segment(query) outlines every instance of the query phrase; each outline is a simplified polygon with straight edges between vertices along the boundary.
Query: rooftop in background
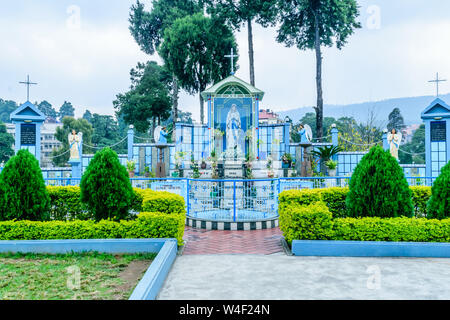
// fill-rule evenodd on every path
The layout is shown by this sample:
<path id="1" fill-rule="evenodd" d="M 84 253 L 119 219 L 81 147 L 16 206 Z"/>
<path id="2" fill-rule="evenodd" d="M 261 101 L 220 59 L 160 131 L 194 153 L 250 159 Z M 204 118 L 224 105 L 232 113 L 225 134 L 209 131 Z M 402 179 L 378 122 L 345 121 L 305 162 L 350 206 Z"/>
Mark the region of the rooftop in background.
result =
<path id="1" fill-rule="evenodd" d="M 259 122 L 261 123 L 265 123 L 272 124 L 282 122 L 278 114 L 269 109 L 262 109 L 260 110 L 259 111 Z"/>

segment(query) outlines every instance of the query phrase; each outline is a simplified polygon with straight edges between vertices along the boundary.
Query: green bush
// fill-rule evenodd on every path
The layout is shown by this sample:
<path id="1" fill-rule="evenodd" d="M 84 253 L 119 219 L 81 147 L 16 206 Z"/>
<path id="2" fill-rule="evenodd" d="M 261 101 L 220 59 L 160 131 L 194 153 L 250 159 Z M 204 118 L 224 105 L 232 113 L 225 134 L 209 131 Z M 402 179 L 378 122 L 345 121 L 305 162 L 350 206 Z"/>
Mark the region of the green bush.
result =
<path id="1" fill-rule="evenodd" d="M 0 220 L 10 220 L 14 219 L 19 220 L 44 221 L 49 219 L 50 200 L 38 161 L 28 150 L 20 150 L 17 154 L 10 159 L 6 164 L 0 175 Z"/>
<path id="2" fill-rule="evenodd" d="M 87 168 L 81 180 L 81 201 L 86 204 L 89 210 L 97 221 L 104 219 L 111 219 L 118 220 L 127 218 L 129 215 L 129 211 L 133 206 L 136 197 L 132 188 L 126 168 L 120 163 L 117 154 L 109 148 L 97 152 Z"/>
<path id="3" fill-rule="evenodd" d="M 428 211 L 428 217 L 433 218 L 442 219 L 450 217 L 450 161 L 441 169 L 441 172 L 437 179 L 434 181 L 432 189 L 432 195 L 427 207 Z"/>
<path id="4" fill-rule="evenodd" d="M 348 188 L 332 187 L 334 188 L 292 190 L 282 192 L 279 196 L 279 210 L 287 206 L 292 206 L 297 207 L 303 205 L 307 205 L 319 201 L 323 201 L 328 207 L 334 218 L 348 217 L 346 206 L 346 198 L 349 191 Z M 417 186 L 410 186 L 411 194 L 411 199 L 415 212 L 415 217 L 426 217 L 426 209 L 427 203 L 431 196 L 431 187 Z"/>
<path id="5" fill-rule="evenodd" d="M 161 212 L 169 214 L 178 213 L 185 214 L 185 201 L 183 197 L 179 195 L 166 192 L 158 192 L 150 190 L 145 190 L 143 195 L 143 199 L 142 210 L 146 212 Z"/>
<path id="6" fill-rule="evenodd" d="M 417 217 L 427 217 L 427 204 L 429 200 L 431 197 L 431 187 L 423 186 L 412 186 L 410 187 L 412 194 L 412 198 L 411 198 L 413 205 L 416 218 Z"/>
<path id="7" fill-rule="evenodd" d="M 384 150 L 379 146 L 375 146 L 364 156 L 355 169 L 350 181 L 346 204 L 349 216 L 356 217 L 393 217 L 404 216 L 411 217 L 413 214 L 413 208 L 411 200 L 411 192 L 402 169 L 395 158 L 391 156 L 389 152 Z"/>
<path id="8" fill-rule="evenodd" d="M 450 242 L 450 219 L 436 220 L 438 219 L 414 218 L 403 217 L 389 218 L 372 217 L 356 218 L 339 218 L 333 219 L 325 204 L 320 202 L 315 203 L 307 206 L 286 206 L 280 213 L 280 228 L 287 242 L 291 244 L 293 240 L 335 240 L 358 241 L 383 241 L 428 242 Z"/>
<path id="9" fill-rule="evenodd" d="M 51 202 L 50 211 L 50 219 L 53 220 L 65 221 L 68 220 L 86 220 L 93 219 L 93 215 L 87 210 L 86 206 L 82 204 L 81 199 L 80 201 L 81 193 L 80 188 L 76 186 L 62 187 L 48 186 L 47 188 L 50 198 Z"/>
<path id="10" fill-rule="evenodd" d="M 283 233 L 284 237 L 289 244 L 291 244 L 293 240 L 302 240 L 306 239 L 310 240 L 329 239 L 332 234 L 332 215 L 325 204 L 319 201 L 308 205 L 296 207 L 287 207 L 280 211 L 279 224 L 280 222 L 280 228 Z"/>
<path id="11" fill-rule="evenodd" d="M 387 218 L 372 217 L 370 218 L 343 218 L 333 220 L 333 240 L 375 241 L 425 242 L 450 242 L 450 219 L 442 220 L 419 218 L 409 218 L 405 217 Z"/>
<path id="12" fill-rule="evenodd" d="M 181 214 L 176 214 L 170 215 L 163 213 L 141 213 L 136 220 L 119 222 L 107 220 L 103 220 L 99 222 L 89 221 L 52 221 L 46 222 L 24 221 L 14 221 L 0 222 L 0 240 L 47 240 L 56 239 L 60 240 L 67 239 L 110 239 L 133 238 L 176 238 L 181 246 L 183 242 L 182 238 L 184 230 L 185 219 L 185 215 Z"/>

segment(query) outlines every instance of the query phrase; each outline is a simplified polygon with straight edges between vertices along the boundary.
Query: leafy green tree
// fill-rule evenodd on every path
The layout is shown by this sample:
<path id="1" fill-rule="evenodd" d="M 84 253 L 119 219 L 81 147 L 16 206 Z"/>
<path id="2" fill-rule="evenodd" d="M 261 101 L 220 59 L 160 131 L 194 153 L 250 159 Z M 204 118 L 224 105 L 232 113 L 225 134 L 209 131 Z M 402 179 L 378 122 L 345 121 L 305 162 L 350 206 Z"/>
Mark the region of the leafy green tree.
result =
<path id="1" fill-rule="evenodd" d="M 57 117 L 57 113 L 56 111 L 48 101 L 45 100 L 37 104 L 37 101 L 35 104 L 38 108 L 41 111 L 48 117 L 50 117 L 56 119 Z"/>
<path id="2" fill-rule="evenodd" d="M 115 145 L 127 135 L 125 134 L 121 135 L 121 131 L 119 130 L 119 126 L 117 122 L 113 117 L 108 115 L 93 114 L 91 122 L 93 129 L 92 141 L 93 145 L 100 148 Z M 127 148 L 126 143 L 128 142 L 124 141 L 113 148 L 116 152 L 121 153 L 126 153 Z"/>
<path id="3" fill-rule="evenodd" d="M 412 217 L 413 213 L 413 206 L 411 200 L 411 191 L 405 177 L 402 169 L 395 158 L 391 156 L 389 152 L 384 150 L 379 146 L 374 146 L 362 159 L 355 169 L 350 181 L 350 189 L 347 196 L 346 203 L 349 216 L 356 217 L 396 217 L 403 216 Z"/>
<path id="4" fill-rule="evenodd" d="M 281 24 L 278 31 L 277 41 L 284 44 L 289 47 L 296 45 L 301 50 L 314 49 L 316 54 L 316 80 L 317 92 L 316 121 L 316 131 L 318 139 L 323 136 L 323 101 L 322 78 L 322 59 L 321 46 L 330 47 L 335 43 L 338 49 L 342 49 L 346 43 L 349 36 L 353 34 L 355 28 L 361 28 L 361 24 L 356 20 L 359 15 L 358 6 L 356 0 L 278 0 L 278 6 Z"/>
<path id="5" fill-rule="evenodd" d="M 65 101 L 63 105 L 61 107 L 58 114 L 60 118 L 60 121 L 63 121 L 64 117 L 74 117 L 74 112 L 75 110 L 73 106 L 70 102 Z"/>
<path id="6" fill-rule="evenodd" d="M 171 82 L 172 78 L 165 68 L 160 66 L 155 61 L 151 61 L 146 64 L 138 64 L 137 68 L 131 70 L 131 90 L 125 93 L 117 95 L 116 99 L 113 103 L 119 117 L 123 117 L 126 123 L 134 125 L 137 131 L 144 133 L 147 132 L 152 124 L 154 129 L 156 119 L 159 123 L 169 117 L 172 103 L 170 93 Z"/>
<path id="7" fill-rule="evenodd" d="M 106 148 L 98 152 L 94 156 L 82 177 L 80 186 L 81 190 L 81 201 L 85 203 L 97 221 L 104 219 L 122 220 L 128 217 L 130 208 L 132 208 L 135 197 L 126 168 L 121 164 L 117 155 L 111 148 Z"/>
<path id="8" fill-rule="evenodd" d="M 84 113 L 82 118 L 86 120 L 87 120 L 90 124 L 92 120 L 92 116 L 93 117 L 91 112 L 88 110 L 86 110 L 85 113 Z"/>
<path id="9" fill-rule="evenodd" d="M 276 6 L 275 7 L 277 0 L 211 0 L 206 2 L 209 12 L 214 16 L 225 21 L 230 26 L 239 32 L 243 25 L 247 25 L 248 37 L 250 72 L 250 82 L 254 87 L 255 83 L 254 51 L 253 40 L 253 22 L 260 24 L 264 27 L 271 25 L 275 25 L 277 13 Z"/>
<path id="10" fill-rule="evenodd" d="M 202 1 L 192 0 L 153 0 L 151 11 L 146 11 L 144 5 L 139 1 L 131 7 L 129 21 L 130 25 L 129 29 L 135 40 L 144 52 L 152 56 L 158 49 L 163 40 L 165 30 L 172 25 L 175 20 L 195 13 L 202 12 L 203 6 Z M 178 117 L 178 102 L 179 86 L 176 76 L 172 73 L 172 97 L 173 109 L 172 114 L 173 126 L 175 126 L 175 122 Z"/>
<path id="11" fill-rule="evenodd" d="M 14 154 L 14 150 L 13 150 L 12 146 L 15 142 L 13 136 L 7 132 L 7 130 L 5 124 L 0 122 L 0 163 L 8 161 Z"/>
<path id="12" fill-rule="evenodd" d="M 17 154 L 10 159 L 6 164 L 0 175 L 0 220 L 10 220 L 15 219 L 20 220 L 43 221 L 49 219 L 50 200 L 38 161 L 28 150 L 20 150 Z"/>
<path id="13" fill-rule="evenodd" d="M 0 99 L 0 121 L 4 123 L 9 123 L 11 122 L 10 118 L 10 114 L 18 108 L 18 106 L 16 102 L 10 100 L 6 100 Z"/>
<path id="14" fill-rule="evenodd" d="M 423 123 L 418 129 L 414 131 L 413 136 L 411 142 L 402 145 L 399 151 L 399 155 L 400 163 L 407 164 L 412 164 L 410 163 L 419 164 L 425 164 L 425 126 Z M 401 151 L 403 150 L 407 152 L 407 153 Z"/>
<path id="15" fill-rule="evenodd" d="M 388 119 L 388 123 L 387 128 L 389 132 L 393 130 L 391 129 L 395 129 L 398 131 L 402 130 L 405 126 L 403 117 L 399 108 L 394 108 L 392 112 L 389 114 Z"/>
<path id="16" fill-rule="evenodd" d="M 427 205 L 427 214 L 428 218 L 439 219 L 444 219 L 450 217 L 450 161 L 441 169 L 441 172 L 437 179 L 434 182 L 432 188 L 432 195 Z"/>
<path id="17" fill-rule="evenodd" d="M 160 54 L 164 60 L 169 70 L 175 74 L 181 87 L 191 94 L 199 93 L 201 122 L 204 123 L 204 105 L 201 92 L 205 90 L 208 84 L 221 80 L 229 74 L 231 62 L 225 57 L 233 47 L 237 52 L 237 47 L 235 39 L 231 29 L 219 21 L 206 17 L 201 13 L 175 20 L 172 26 L 165 31 L 164 40 L 160 48 Z"/>
<path id="18" fill-rule="evenodd" d="M 53 160 L 53 164 L 58 167 L 61 167 L 66 165 L 70 157 L 68 150 L 70 149 L 68 139 L 69 134 L 74 130 L 78 133 L 81 132 L 83 133 L 83 143 L 90 145 L 92 144 L 92 140 L 93 130 L 92 126 L 87 120 L 83 119 L 77 119 L 70 117 L 66 117 L 62 119 L 63 127 L 58 127 L 56 130 L 55 138 L 62 144 L 59 150 L 54 150 L 52 154 Z M 84 146 L 83 147 L 83 153 L 87 154 L 94 151 L 89 148 Z"/>

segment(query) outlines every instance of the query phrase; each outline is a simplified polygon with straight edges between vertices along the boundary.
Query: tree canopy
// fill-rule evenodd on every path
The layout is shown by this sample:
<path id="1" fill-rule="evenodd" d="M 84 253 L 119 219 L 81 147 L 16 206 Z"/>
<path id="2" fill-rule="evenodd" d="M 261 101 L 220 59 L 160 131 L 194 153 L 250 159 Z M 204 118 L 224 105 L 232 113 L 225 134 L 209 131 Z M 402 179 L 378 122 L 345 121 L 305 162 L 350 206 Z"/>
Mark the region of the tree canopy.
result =
<path id="1" fill-rule="evenodd" d="M 278 30 L 277 41 L 284 44 L 289 47 L 294 46 L 301 50 L 305 50 L 314 49 L 316 54 L 316 82 L 317 90 L 316 121 L 316 133 L 318 138 L 321 138 L 323 134 L 323 100 L 322 77 L 322 59 L 321 46 L 330 47 L 335 44 L 338 49 L 342 49 L 347 42 L 349 36 L 353 34 L 354 29 L 361 27 L 360 23 L 356 20 L 359 15 L 358 6 L 356 0 L 278 0 L 277 5 L 279 12 L 280 26 Z"/>
<path id="2" fill-rule="evenodd" d="M 74 117 L 74 112 L 75 110 L 73 106 L 70 102 L 65 101 L 63 105 L 61 107 L 58 114 L 61 122 L 63 122 L 64 117 Z"/>
<path id="3" fill-rule="evenodd" d="M 14 151 L 12 147 L 15 141 L 12 135 L 8 133 L 6 127 L 4 123 L 0 122 L 0 163 L 2 162 L 6 162 L 14 155 Z"/>
<path id="4" fill-rule="evenodd" d="M 250 73 L 250 82 L 254 87 L 255 83 L 254 51 L 253 46 L 253 30 L 252 23 L 255 22 L 265 27 L 275 24 L 278 11 L 277 10 L 275 5 L 278 0 L 211 0 L 205 2 L 208 8 L 208 12 L 212 14 L 215 18 L 223 20 L 227 24 L 234 29 L 239 31 L 243 25 L 247 25 L 249 51 Z"/>
<path id="5" fill-rule="evenodd" d="M 145 64 L 139 63 L 136 68 L 132 69 L 130 73 L 131 79 L 131 86 L 129 91 L 123 94 L 118 94 L 115 101 L 113 102 L 114 106 L 117 111 L 117 116 L 122 118 L 129 124 L 133 124 L 138 132 L 147 132 L 151 124 L 157 120 L 160 122 L 165 120 L 169 117 L 172 103 L 170 93 L 171 81 L 172 79 L 170 74 L 164 67 L 160 66 L 153 60 Z"/>
<path id="6" fill-rule="evenodd" d="M 161 44 L 160 53 L 166 64 L 168 69 L 175 74 L 181 87 L 191 94 L 199 93 L 206 89 L 207 85 L 220 80 L 227 76 L 231 69 L 231 61 L 224 56 L 228 54 L 232 47 L 237 53 L 237 47 L 235 39 L 231 29 L 219 21 L 205 16 L 201 13 L 199 13 L 176 20 L 171 27 L 166 30 L 164 34 L 164 42 Z M 199 95 L 201 122 L 204 123 L 204 113 L 203 100 L 200 93 Z"/>

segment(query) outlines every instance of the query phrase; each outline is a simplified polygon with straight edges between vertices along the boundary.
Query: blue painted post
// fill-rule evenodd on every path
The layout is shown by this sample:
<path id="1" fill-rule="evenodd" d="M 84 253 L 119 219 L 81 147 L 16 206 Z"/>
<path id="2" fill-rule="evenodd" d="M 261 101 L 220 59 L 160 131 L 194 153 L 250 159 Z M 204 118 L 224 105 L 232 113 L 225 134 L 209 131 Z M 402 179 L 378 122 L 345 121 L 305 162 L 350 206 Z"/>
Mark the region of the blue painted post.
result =
<path id="1" fill-rule="evenodd" d="M 259 141 L 260 137 L 259 130 L 260 125 L 259 122 L 259 99 L 257 95 L 256 98 L 256 103 L 255 101 L 256 108 L 255 112 L 256 120 L 257 141 L 257 160 L 260 160 L 260 154 Z"/>
<path id="2" fill-rule="evenodd" d="M 336 124 L 332 124 L 331 134 L 332 138 L 332 142 L 333 146 L 337 147 L 339 145 L 338 136 L 339 131 L 338 130 L 336 126 Z M 336 155 L 332 157 L 335 162 L 337 159 L 337 155 Z"/>
<path id="3" fill-rule="evenodd" d="M 186 185 L 187 195 L 187 216 L 190 216 L 190 179 L 188 178 L 186 179 L 187 187 Z"/>
<path id="4" fill-rule="evenodd" d="M 236 222 L 236 181 L 233 181 L 233 221 Z"/>
<path id="5" fill-rule="evenodd" d="M 383 149 L 387 151 L 390 149 L 389 146 L 389 144 L 387 138 L 388 132 L 386 128 L 383 132 L 382 138 L 383 144 Z"/>
<path id="6" fill-rule="evenodd" d="M 134 126 L 132 125 L 130 125 L 127 133 L 128 139 L 127 145 L 128 149 L 128 160 L 131 161 L 133 160 L 133 153 L 134 135 Z"/>
<path id="7" fill-rule="evenodd" d="M 72 185 L 78 185 L 82 176 L 82 168 L 83 148 L 83 139 L 81 136 L 81 141 L 79 149 L 79 153 L 80 157 L 79 159 L 71 160 L 69 160 L 69 164 L 71 164 L 72 174 Z"/>

